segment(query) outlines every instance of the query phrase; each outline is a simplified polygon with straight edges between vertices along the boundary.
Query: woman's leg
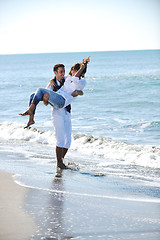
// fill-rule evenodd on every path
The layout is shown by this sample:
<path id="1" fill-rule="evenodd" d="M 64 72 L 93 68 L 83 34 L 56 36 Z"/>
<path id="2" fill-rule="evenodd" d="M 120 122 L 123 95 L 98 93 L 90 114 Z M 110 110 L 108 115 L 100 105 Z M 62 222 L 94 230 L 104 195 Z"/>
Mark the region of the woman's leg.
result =
<path id="1" fill-rule="evenodd" d="M 33 115 L 33 111 L 34 111 L 36 106 L 34 106 L 36 105 L 32 103 L 28 109 L 28 110 L 23 113 L 21 113 L 18 115 L 24 116 L 29 115 Z"/>
<path id="2" fill-rule="evenodd" d="M 24 128 L 24 129 L 29 127 L 34 124 L 35 124 L 34 118 L 34 114 L 30 115 L 29 116 L 29 120 L 27 124 Z"/>
<path id="3" fill-rule="evenodd" d="M 60 95 L 56 93 L 53 91 L 46 89 L 42 88 L 38 88 L 36 92 L 32 101 L 32 103 L 27 111 L 21 114 L 18 114 L 22 116 L 28 115 L 32 115 L 37 105 L 40 101 L 43 101 L 43 97 L 45 94 L 45 103 L 47 98 L 50 105 L 56 108 L 63 108 L 65 103 L 65 99 Z M 48 98 L 47 97 L 48 95 Z"/>
<path id="4" fill-rule="evenodd" d="M 30 106 L 32 102 L 35 95 L 35 93 L 34 93 L 30 95 L 29 106 Z M 33 112 L 33 115 L 35 115 L 36 107 Z"/>
<path id="5" fill-rule="evenodd" d="M 47 93 L 46 92 L 45 90 L 47 89 L 40 88 L 39 87 L 34 95 L 29 108 L 28 109 L 28 110 L 21 114 L 18 115 L 24 116 L 29 115 L 33 115 L 35 112 L 36 107 L 39 102 L 43 100 L 43 95 Z"/>
<path id="6" fill-rule="evenodd" d="M 29 120 L 27 124 L 24 128 L 24 129 L 27 128 L 35 123 L 34 118 L 36 108 L 35 108 L 32 115 L 29 115 Z M 30 95 L 29 106 L 31 105 L 33 98 L 35 94 L 36 93 L 34 93 Z"/>
<path id="7" fill-rule="evenodd" d="M 48 103 L 54 107 L 57 108 L 63 108 L 64 104 L 65 104 L 65 100 L 62 96 L 51 90 L 46 89 L 42 88 L 40 88 L 37 90 L 32 102 L 33 104 L 34 102 L 35 106 L 40 102 L 38 101 L 43 101 L 43 97 L 45 94 L 45 100 L 46 102 L 48 98 Z"/>

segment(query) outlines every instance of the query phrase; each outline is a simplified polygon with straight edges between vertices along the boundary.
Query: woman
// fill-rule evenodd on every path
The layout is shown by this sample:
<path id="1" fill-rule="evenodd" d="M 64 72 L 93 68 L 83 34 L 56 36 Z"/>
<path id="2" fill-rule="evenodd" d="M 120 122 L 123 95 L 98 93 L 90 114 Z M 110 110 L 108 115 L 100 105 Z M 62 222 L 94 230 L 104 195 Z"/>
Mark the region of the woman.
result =
<path id="1" fill-rule="evenodd" d="M 37 89 L 37 90 L 30 106 L 28 110 L 23 113 L 18 115 L 24 116 L 27 115 L 31 115 L 33 112 L 38 103 L 43 100 L 44 105 L 48 105 L 48 103 L 55 108 L 63 108 L 70 104 L 73 100 L 73 99 L 79 95 L 83 95 L 82 91 L 86 84 L 86 83 L 85 79 L 83 79 L 87 69 L 87 65 L 90 60 L 90 57 L 86 58 L 88 59 L 83 59 L 83 61 L 81 64 L 79 63 L 76 64 L 71 67 L 69 74 L 65 81 L 64 85 L 56 92 L 54 92 L 50 90 L 42 88 Z"/>

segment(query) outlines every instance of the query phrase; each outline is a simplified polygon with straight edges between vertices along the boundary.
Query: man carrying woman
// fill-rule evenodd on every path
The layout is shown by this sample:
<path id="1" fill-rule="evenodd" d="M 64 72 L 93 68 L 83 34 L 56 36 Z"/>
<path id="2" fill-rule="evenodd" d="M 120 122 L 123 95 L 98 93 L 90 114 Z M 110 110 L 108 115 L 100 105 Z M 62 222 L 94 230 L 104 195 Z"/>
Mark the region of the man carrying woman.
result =
<path id="1" fill-rule="evenodd" d="M 46 89 L 38 89 L 35 95 L 31 95 L 30 106 L 28 110 L 22 114 L 22 116 L 29 115 L 29 119 L 28 123 L 26 127 L 28 127 L 32 124 L 34 124 L 34 116 L 36 107 L 39 102 L 43 100 L 44 104 L 48 106 L 48 102 L 52 107 L 52 118 L 55 129 L 57 144 L 56 142 L 56 147 L 57 167 L 66 168 L 63 162 L 63 159 L 66 154 L 71 143 L 71 120 L 70 107 L 69 103 L 71 103 L 73 99 L 79 95 L 83 95 L 82 89 L 85 87 L 86 82 L 83 78 L 86 71 L 88 62 L 89 62 L 90 58 L 86 58 L 88 59 L 83 60 L 82 64 L 78 63 L 72 66 L 68 76 L 65 80 L 64 74 L 65 76 L 65 68 L 63 64 L 56 64 L 53 69 L 55 76 L 55 78 L 51 80 Z M 57 90 L 58 94 L 55 93 Z"/>

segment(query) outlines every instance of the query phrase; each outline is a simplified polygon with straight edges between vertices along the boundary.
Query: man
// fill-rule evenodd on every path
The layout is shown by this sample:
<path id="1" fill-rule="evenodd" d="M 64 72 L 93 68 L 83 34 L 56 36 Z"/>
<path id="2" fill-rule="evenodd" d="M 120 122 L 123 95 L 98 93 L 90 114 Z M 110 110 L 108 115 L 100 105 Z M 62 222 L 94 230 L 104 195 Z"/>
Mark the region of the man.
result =
<path id="1" fill-rule="evenodd" d="M 56 139 L 56 151 L 57 163 L 57 167 L 60 167 L 61 169 L 65 169 L 66 167 L 63 162 L 63 160 L 71 144 L 71 117 L 70 110 L 71 112 L 71 107 L 69 104 L 66 108 L 58 109 L 52 108 L 52 121 L 55 129 Z M 57 64 L 53 67 L 53 71 L 55 75 L 55 78 L 50 81 L 46 88 L 55 91 L 55 92 L 62 87 L 65 81 L 65 66 L 62 64 Z M 34 120 L 35 110 L 32 115 L 29 115 L 29 120 L 25 128 L 27 128 L 36 122 Z M 30 97 L 30 105 L 34 96 L 34 95 L 33 93 Z M 75 91 L 75 96 L 76 98 L 77 94 Z M 45 105 L 45 100 L 44 103 Z"/>
<path id="2" fill-rule="evenodd" d="M 61 169 L 65 169 L 66 167 L 63 162 L 63 160 L 71 144 L 71 128 L 72 130 L 71 123 L 71 117 L 70 110 L 71 112 L 71 107 L 69 104 L 66 108 L 58 109 L 56 109 L 52 107 L 52 121 L 55 129 L 56 139 L 56 151 L 57 163 L 57 167 L 60 167 Z M 65 76 L 64 78 L 65 72 L 65 68 L 63 64 L 56 64 L 53 69 L 55 76 L 55 78 L 50 81 L 50 84 L 48 84 L 47 88 L 51 90 L 56 91 L 62 87 L 65 81 Z"/>

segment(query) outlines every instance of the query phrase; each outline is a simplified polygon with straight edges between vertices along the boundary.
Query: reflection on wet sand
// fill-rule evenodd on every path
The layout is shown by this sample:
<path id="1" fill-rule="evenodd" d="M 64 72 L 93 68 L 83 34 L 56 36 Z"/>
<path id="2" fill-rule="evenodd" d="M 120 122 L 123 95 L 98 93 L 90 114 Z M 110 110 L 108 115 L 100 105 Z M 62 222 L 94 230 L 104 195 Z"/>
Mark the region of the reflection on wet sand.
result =
<path id="1" fill-rule="evenodd" d="M 65 197 L 63 192 L 65 189 L 64 182 L 63 184 L 62 171 L 61 173 L 59 172 L 58 174 L 61 174 L 61 178 L 60 175 L 58 177 L 56 176 L 53 180 L 51 188 L 52 188 L 53 192 L 51 193 L 50 194 L 50 201 L 49 205 L 51 206 L 51 211 L 49 212 L 50 216 L 49 215 L 50 223 L 49 221 L 50 232 L 52 236 L 56 237 L 56 239 L 69 239 L 73 238 L 71 236 L 67 236 L 67 230 L 65 227 L 65 221 L 66 215 L 65 217 L 64 207 Z M 59 191 L 59 192 L 54 193 L 54 190 Z"/>
<path id="2" fill-rule="evenodd" d="M 61 177 L 48 178 L 44 176 L 43 181 L 49 180 L 46 182 L 47 190 L 37 189 L 31 190 L 31 194 L 27 203 L 29 203 L 31 211 L 36 217 L 36 221 L 39 229 L 36 235 L 31 240 L 49 240 L 54 239 L 58 240 L 73 239 L 106 239 L 110 238 L 123 240 L 124 239 L 143 239 L 148 240 L 152 238 L 157 240 L 160 234 L 159 229 L 159 217 L 158 212 L 159 206 L 159 202 L 149 202 L 136 200 L 118 199 L 107 197 L 107 189 L 112 188 L 112 193 L 118 190 L 122 192 L 120 183 L 125 186 L 125 182 L 115 182 L 115 179 L 103 178 L 98 178 L 90 175 L 80 174 L 76 172 L 63 170 L 61 176 Z M 101 191 L 100 195 L 94 193 L 99 191 Z M 128 188 L 125 191 L 129 193 Z M 148 227 L 149 231 L 145 232 Z M 87 190 L 89 194 L 85 194 Z M 135 188 L 132 185 L 132 190 Z"/>
<path id="3" fill-rule="evenodd" d="M 65 189 L 64 180 L 62 176 L 62 172 L 61 171 L 61 176 L 57 177 L 56 175 L 51 183 L 50 190 L 50 191 L 37 190 L 35 189 L 30 191 L 27 202 L 27 210 L 34 215 L 35 215 L 36 219 L 35 220 L 38 226 L 38 230 L 36 234 L 30 239 L 33 240 L 38 240 L 43 239 L 41 240 L 62 239 L 72 239 L 72 237 L 69 232 L 71 231 L 67 229 L 65 222 L 67 218 L 64 208 L 65 198 L 66 197 L 63 192 Z"/>

